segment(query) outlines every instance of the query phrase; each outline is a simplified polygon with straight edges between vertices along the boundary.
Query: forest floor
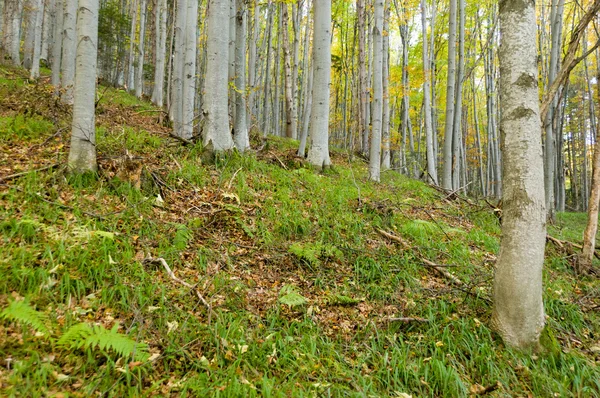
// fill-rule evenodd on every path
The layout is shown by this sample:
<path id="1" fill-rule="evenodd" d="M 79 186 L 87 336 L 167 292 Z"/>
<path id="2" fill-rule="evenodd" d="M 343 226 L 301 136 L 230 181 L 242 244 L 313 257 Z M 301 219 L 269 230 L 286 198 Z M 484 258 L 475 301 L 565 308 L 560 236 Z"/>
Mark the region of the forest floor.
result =
<path id="1" fill-rule="evenodd" d="M 574 246 L 548 241 L 544 295 L 548 328 L 544 335 L 545 353 L 525 354 L 507 349 L 490 327 L 492 271 L 499 247 L 499 221 L 487 203 L 447 193 L 391 171 L 383 173 L 380 185 L 367 181 L 366 163 L 341 151 L 332 150 L 333 169 L 318 174 L 295 156 L 297 142 L 273 138 L 243 156 L 233 153 L 204 165 L 200 146 L 185 146 L 169 137 L 169 130 L 158 122 L 162 111 L 119 90 L 101 87 L 97 107 L 97 144 L 100 168 L 98 176 L 68 177 L 63 173 L 69 147 L 70 111 L 55 100 L 47 82 L 30 83 L 19 70 L 0 68 L 0 309 L 0 396 L 54 397 L 122 396 L 399 396 L 600 396 L 600 280 L 574 274 L 572 263 Z M 564 213 L 548 232 L 561 241 L 580 242 L 586 214 Z"/>

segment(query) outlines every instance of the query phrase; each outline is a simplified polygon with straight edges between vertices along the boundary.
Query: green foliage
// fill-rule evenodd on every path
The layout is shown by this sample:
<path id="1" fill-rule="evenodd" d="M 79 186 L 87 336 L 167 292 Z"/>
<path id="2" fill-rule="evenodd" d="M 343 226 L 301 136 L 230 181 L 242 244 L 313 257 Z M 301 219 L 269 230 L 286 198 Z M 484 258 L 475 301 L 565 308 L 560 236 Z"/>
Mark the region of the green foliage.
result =
<path id="1" fill-rule="evenodd" d="M 79 349 L 83 348 L 89 350 L 99 349 L 103 351 L 111 350 L 123 357 L 133 357 L 137 360 L 143 361 L 148 358 L 148 348 L 146 344 L 137 342 L 118 332 L 119 326 L 117 322 L 110 331 L 106 330 L 102 325 L 93 325 L 86 323 L 79 323 L 69 328 L 61 337 L 57 342 L 57 345 L 73 349 Z"/>
<path id="2" fill-rule="evenodd" d="M 308 300 L 300 294 L 295 286 L 289 285 L 285 285 L 280 289 L 279 296 L 279 302 L 286 305 L 290 307 L 302 306 L 308 302 Z"/>
<path id="3" fill-rule="evenodd" d="M 187 246 L 189 242 L 193 237 L 193 232 L 186 225 L 182 224 L 177 224 L 175 234 L 173 240 L 173 246 L 176 250 L 180 251 L 184 250 Z"/>
<path id="4" fill-rule="evenodd" d="M 44 333 L 42 334 L 47 335 L 51 332 L 48 327 L 49 321 L 47 315 L 37 311 L 26 302 L 14 300 L 10 302 L 8 306 L 0 313 L 0 318 L 16 322 L 25 324 L 32 327 L 37 332 Z"/>
<path id="5" fill-rule="evenodd" d="M 302 243 L 298 242 L 293 244 L 289 247 L 288 251 L 306 264 L 312 267 L 320 266 L 325 259 L 338 260 L 343 257 L 343 253 L 333 245 L 325 244 L 321 242 L 311 243 L 312 242 Z"/>

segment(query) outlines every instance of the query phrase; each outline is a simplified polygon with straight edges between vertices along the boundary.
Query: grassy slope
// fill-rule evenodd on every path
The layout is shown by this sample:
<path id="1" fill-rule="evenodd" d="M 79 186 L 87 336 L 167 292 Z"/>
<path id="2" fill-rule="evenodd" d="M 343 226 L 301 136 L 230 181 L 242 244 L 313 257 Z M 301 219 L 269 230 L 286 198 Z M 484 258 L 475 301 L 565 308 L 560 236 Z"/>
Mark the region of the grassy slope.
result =
<path id="1" fill-rule="evenodd" d="M 495 216 L 486 207 L 451 198 L 425 185 L 388 171 L 379 185 L 366 182 L 365 164 L 333 152 L 334 169 L 324 174 L 315 173 L 294 159 L 294 143 L 273 138 L 263 151 L 242 156 L 233 154 L 210 165 L 201 164 L 198 148 L 182 147 L 165 137 L 166 130 L 155 123 L 153 108 L 119 91 L 107 89 L 99 105 L 98 149 L 103 167 L 99 178 L 66 179 L 60 168 L 27 174 L 0 184 L 0 306 L 23 297 L 49 317 L 53 338 L 59 337 L 68 327 L 81 321 L 96 322 L 110 328 L 119 321 L 121 332 L 148 344 L 154 360 L 140 364 L 101 350 L 67 350 L 19 323 L 0 321 L 0 358 L 13 360 L 0 366 L 0 395 L 43 396 L 61 392 L 73 396 L 104 394 L 111 396 L 160 395 L 203 396 L 403 396 L 464 396 L 500 382 L 491 396 L 597 396 L 600 390 L 598 280 L 574 276 L 567 258 L 550 245 L 545 276 L 545 299 L 549 324 L 562 348 L 536 357 L 507 350 L 488 327 L 490 287 L 499 231 Z M 15 70 L 0 69 L 0 177 L 65 161 L 68 150 L 68 110 L 55 105 L 48 88 L 25 85 Z M 146 180 L 161 181 L 164 205 L 156 203 L 157 186 L 143 182 L 141 192 L 113 176 L 108 158 L 119 156 L 126 149 L 143 160 Z M 563 215 L 551 232 L 560 238 L 578 239 L 586 217 Z M 162 267 L 142 262 L 147 255 L 164 258 L 180 279 L 192 284 L 212 308 L 211 314 L 193 291 L 170 278 Z M 466 285 L 457 286 L 425 265 L 422 258 L 444 265 Z M 279 302 L 291 290 L 306 298 L 305 304 L 290 306 Z M 404 238 L 404 246 L 381 236 L 379 228 Z M 390 322 L 391 317 L 425 318 L 428 322 Z"/>

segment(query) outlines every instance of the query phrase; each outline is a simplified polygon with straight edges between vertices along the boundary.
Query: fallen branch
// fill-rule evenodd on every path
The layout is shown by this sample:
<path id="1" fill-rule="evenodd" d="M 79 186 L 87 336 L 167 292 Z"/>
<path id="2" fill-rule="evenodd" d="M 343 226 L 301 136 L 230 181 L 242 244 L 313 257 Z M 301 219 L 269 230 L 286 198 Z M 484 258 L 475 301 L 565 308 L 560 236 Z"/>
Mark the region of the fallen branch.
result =
<path id="1" fill-rule="evenodd" d="M 211 324 L 212 310 L 212 306 L 209 304 L 198 290 L 195 285 L 192 285 L 181 279 L 176 276 L 164 258 L 161 257 L 157 258 L 148 257 L 143 260 L 144 263 L 155 264 L 161 264 L 171 279 L 194 291 L 196 295 L 203 305 L 207 308 L 208 314 L 208 323 Z"/>
<path id="2" fill-rule="evenodd" d="M 380 229 L 376 229 L 378 233 L 389 239 L 397 242 L 401 244 L 403 247 L 408 249 L 411 246 L 405 240 L 398 236 L 392 234 Z"/>
<path id="3" fill-rule="evenodd" d="M 26 175 L 31 173 L 49 170 L 55 168 L 60 165 L 57 163 L 55 164 L 54 164 L 43 167 L 36 169 L 29 170 L 17 173 L 3 177 L 0 177 L 0 182 L 2 182 L 18 178 Z"/>
<path id="4" fill-rule="evenodd" d="M 431 268 L 439 274 L 447 279 L 451 281 L 456 285 L 461 287 L 466 285 L 465 284 L 465 283 L 445 269 L 434 263 L 424 258 L 421 258 L 421 261 Z"/>
<path id="5" fill-rule="evenodd" d="M 572 242 L 568 241 L 560 240 L 549 235 L 546 235 L 546 240 L 551 242 L 557 246 L 560 249 L 564 250 L 566 245 L 567 247 L 567 251 L 569 246 L 572 247 L 576 248 L 580 250 L 583 250 L 583 246 L 579 244 Z M 594 250 L 594 254 L 596 258 L 600 259 L 600 253 Z"/>
<path id="6" fill-rule="evenodd" d="M 397 318 L 389 318 L 388 321 L 393 322 L 409 323 L 413 322 L 422 323 L 428 323 L 429 321 L 428 319 L 415 317 L 399 317 Z"/>
<path id="7" fill-rule="evenodd" d="M 420 260 L 426 265 L 431 268 L 439 274 L 447 279 L 451 281 L 456 285 L 462 287 L 466 284 L 445 269 L 446 266 L 436 264 L 426 259 L 421 257 Z M 401 244 L 406 248 L 410 247 L 406 241 L 400 237 L 379 229 L 376 230 L 382 235 Z"/>

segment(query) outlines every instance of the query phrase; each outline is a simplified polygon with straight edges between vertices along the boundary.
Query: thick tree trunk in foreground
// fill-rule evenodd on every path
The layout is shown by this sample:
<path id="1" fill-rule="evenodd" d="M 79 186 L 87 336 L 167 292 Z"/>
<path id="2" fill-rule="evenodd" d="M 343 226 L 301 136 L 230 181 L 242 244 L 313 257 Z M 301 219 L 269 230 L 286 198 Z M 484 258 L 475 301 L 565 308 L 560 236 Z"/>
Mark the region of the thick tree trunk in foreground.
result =
<path id="1" fill-rule="evenodd" d="M 329 130 L 329 110 L 331 63 L 331 0 L 319 0 L 314 2 L 313 60 L 314 64 L 313 74 L 314 84 L 312 94 L 312 103 L 310 129 L 311 144 L 307 158 L 309 163 L 320 169 L 331 166 L 328 146 Z"/>
<path id="2" fill-rule="evenodd" d="M 228 105 L 228 84 L 229 36 L 223 32 L 229 32 L 229 3 L 217 0 L 209 0 L 207 39 L 207 64 L 205 86 L 205 93 L 206 99 L 204 103 L 205 128 L 203 140 L 204 145 L 208 146 L 211 142 L 214 151 L 226 151 L 232 149 L 234 145 L 229 128 Z"/>
<path id="3" fill-rule="evenodd" d="M 501 132 L 503 150 L 503 214 L 501 247 L 497 263 L 494 281 L 494 303 L 492 323 L 507 344 L 520 349 L 538 349 L 539 340 L 545 321 L 542 297 L 542 272 L 546 234 L 546 218 L 540 117 L 538 92 L 535 3 L 525 0 L 500 0 L 500 13 L 501 45 L 499 55 L 500 64 Z"/>
<path id="4" fill-rule="evenodd" d="M 77 25 L 77 49 L 72 130 L 71 144 L 68 162 L 68 167 L 72 172 L 81 173 L 97 170 L 95 138 L 95 106 L 97 54 L 98 19 L 99 4 L 97 0 L 79 0 L 79 9 Z"/>

